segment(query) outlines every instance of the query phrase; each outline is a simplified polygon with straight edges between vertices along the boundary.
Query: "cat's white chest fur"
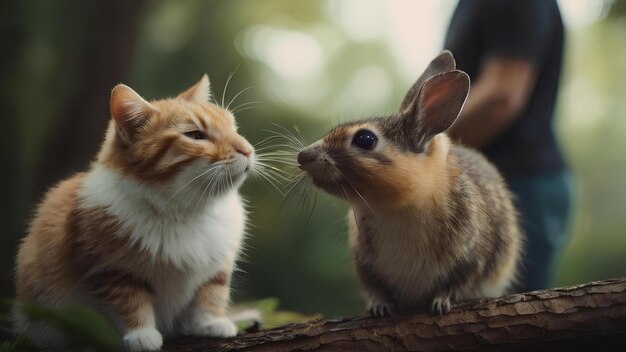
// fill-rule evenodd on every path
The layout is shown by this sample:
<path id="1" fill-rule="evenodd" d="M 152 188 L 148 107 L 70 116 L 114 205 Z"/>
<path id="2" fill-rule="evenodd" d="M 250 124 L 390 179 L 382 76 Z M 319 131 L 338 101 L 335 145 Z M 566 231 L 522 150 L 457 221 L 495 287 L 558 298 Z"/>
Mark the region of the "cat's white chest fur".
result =
<path id="1" fill-rule="evenodd" d="M 245 229 L 246 213 L 236 188 L 222 195 L 197 206 L 194 198 L 183 199 L 192 207 L 181 207 L 176 204 L 169 204 L 162 209 L 145 200 L 156 197 L 149 193 L 155 191 L 134 181 L 125 179 L 118 173 L 98 164 L 86 177 L 81 192 L 82 200 L 81 207 L 101 207 L 120 221 L 123 228 L 120 232 L 129 237 L 130 242 L 149 254 L 154 260 L 150 267 L 141 268 L 142 276 L 150 281 L 155 291 L 155 300 L 154 305 L 157 324 L 163 332 L 173 329 L 175 319 L 190 302 L 199 286 L 211 278 L 227 260 L 232 260 L 237 256 Z"/>

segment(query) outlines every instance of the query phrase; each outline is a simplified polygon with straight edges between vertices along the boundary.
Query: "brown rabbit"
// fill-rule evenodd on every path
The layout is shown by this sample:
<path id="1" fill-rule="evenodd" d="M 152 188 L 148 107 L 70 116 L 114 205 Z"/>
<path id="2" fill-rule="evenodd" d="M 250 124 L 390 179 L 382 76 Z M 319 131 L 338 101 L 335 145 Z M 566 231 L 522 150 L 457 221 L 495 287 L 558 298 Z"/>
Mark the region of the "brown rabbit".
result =
<path id="1" fill-rule="evenodd" d="M 520 260 L 523 237 L 509 191 L 497 170 L 479 153 L 452 143 L 444 132 L 452 125 L 459 114 L 469 93 L 470 81 L 467 74 L 457 69 L 451 52 L 445 51 L 433 60 L 405 97 L 399 113 L 341 125 L 333 129 L 323 138 L 301 151 L 298 156 L 299 167 L 308 173 L 316 186 L 333 195 L 347 200 L 352 207 L 349 213 L 350 243 L 359 276 L 370 297 L 370 311 L 376 315 L 385 315 L 396 309 L 429 307 L 440 315 L 450 310 L 451 302 L 484 297 L 497 297 L 509 291 L 515 280 Z"/>

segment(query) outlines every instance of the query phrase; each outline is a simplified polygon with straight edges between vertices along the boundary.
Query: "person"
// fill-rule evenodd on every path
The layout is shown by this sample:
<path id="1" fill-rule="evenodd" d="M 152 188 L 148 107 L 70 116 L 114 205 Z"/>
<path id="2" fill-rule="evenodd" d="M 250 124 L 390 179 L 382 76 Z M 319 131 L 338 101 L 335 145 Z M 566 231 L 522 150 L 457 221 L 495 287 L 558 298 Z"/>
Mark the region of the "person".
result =
<path id="1" fill-rule="evenodd" d="M 522 270 L 520 290 L 524 292 L 554 286 L 557 261 L 569 239 L 568 228 L 572 198 L 571 177 L 557 142 L 553 127 L 553 120 L 563 56 L 564 30 L 556 0 L 461 0 L 458 5 L 450 23 L 444 47 L 452 52 L 456 59 L 458 68 L 468 73 L 472 81 L 472 88 L 461 115 L 450 131 L 451 137 L 463 144 L 480 150 L 498 167 L 516 196 L 520 219 L 527 235 L 526 252 Z"/>

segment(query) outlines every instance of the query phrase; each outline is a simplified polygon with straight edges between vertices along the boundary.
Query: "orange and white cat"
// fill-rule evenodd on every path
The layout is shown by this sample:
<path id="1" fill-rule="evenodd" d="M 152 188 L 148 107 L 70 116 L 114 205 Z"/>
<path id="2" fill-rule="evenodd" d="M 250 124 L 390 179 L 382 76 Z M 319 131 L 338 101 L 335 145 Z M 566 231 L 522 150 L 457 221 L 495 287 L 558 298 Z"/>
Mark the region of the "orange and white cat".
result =
<path id="1" fill-rule="evenodd" d="M 122 333 L 126 349 L 134 351 L 161 349 L 163 337 L 178 334 L 214 337 L 236 336 L 237 328 L 226 315 L 229 298 L 231 276 L 245 230 L 246 215 L 238 189 L 255 165 L 255 150 L 238 132 L 232 112 L 209 102 L 211 88 L 206 74 L 198 83 L 175 98 L 148 102 L 126 85 L 118 85 L 113 89 L 110 104 L 112 118 L 101 150 L 88 171 L 74 175 L 50 190 L 39 207 L 28 234 L 21 244 L 17 258 L 17 298 L 57 307 L 72 302 L 86 303 L 101 309 L 113 318 Z M 18 330 L 27 333 L 40 347 L 63 345 L 62 337 L 47 325 L 17 316 Z"/>

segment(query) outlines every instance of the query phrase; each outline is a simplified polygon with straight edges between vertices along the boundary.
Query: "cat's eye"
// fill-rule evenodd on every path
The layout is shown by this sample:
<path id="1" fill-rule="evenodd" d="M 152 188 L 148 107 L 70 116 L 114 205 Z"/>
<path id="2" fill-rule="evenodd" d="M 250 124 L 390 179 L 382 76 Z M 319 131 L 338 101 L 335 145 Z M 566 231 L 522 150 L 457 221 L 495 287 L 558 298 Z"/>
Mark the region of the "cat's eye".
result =
<path id="1" fill-rule="evenodd" d="M 353 138 L 352 143 L 355 146 L 361 149 L 368 150 L 372 150 L 376 146 L 378 139 L 376 135 L 372 131 L 365 129 L 357 131 Z"/>
<path id="2" fill-rule="evenodd" d="M 191 131 L 182 133 L 189 138 L 196 140 L 198 140 L 207 139 L 207 135 L 201 131 L 197 130 L 195 130 Z"/>

